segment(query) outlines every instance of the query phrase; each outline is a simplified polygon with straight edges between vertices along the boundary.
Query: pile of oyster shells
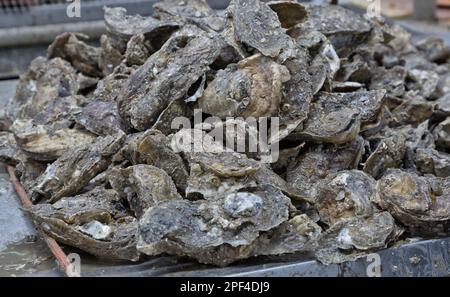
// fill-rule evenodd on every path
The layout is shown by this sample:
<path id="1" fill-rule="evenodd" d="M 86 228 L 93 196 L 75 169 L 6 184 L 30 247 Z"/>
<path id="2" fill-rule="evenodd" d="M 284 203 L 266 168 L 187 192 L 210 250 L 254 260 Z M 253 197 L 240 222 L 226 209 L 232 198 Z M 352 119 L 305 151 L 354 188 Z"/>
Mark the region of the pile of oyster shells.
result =
<path id="1" fill-rule="evenodd" d="M 338 6 L 302 5 L 294 1 L 232 0 L 226 11 L 218 12 L 210 8 L 204 0 L 167 0 L 154 4 L 152 17 L 131 16 L 122 8 L 105 8 L 106 34 L 100 38 L 100 47 L 92 45 L 83 34 L 67 33 L 58 36 L 48 49 L 48 56 L 35 59 L 21 78 L 15 96 L 0 113 L 0 160 L 14 166 L 35 205 L 25 209 L 47 234 L 64 244 L 78 248 L 99 257 L 132 261 L 165 254 L 190 257 L 202 263 L 223 265 L 254 256 L 312 252 L 319 261 L 327 264 L 352 260 L 412 237 L 436 237 L 449 235 L 450 210 L 450 49 L 440 39 L 432 38 L 413 44 L 409 33 L 398 26 L 390 26 L 378 19 L 371 19 Z M 274 139 L 280 147 L 280 157 L 271 164 L 263 163 L 258 152 L 239 153 L 228 147 L 225 151 L 176 152 L 171 144 L 176 131 L 170 128 L 174 119 L 181 116 L 192 119 L 196 108 L 221 119 L 279 117 L 281 128 Z"/>

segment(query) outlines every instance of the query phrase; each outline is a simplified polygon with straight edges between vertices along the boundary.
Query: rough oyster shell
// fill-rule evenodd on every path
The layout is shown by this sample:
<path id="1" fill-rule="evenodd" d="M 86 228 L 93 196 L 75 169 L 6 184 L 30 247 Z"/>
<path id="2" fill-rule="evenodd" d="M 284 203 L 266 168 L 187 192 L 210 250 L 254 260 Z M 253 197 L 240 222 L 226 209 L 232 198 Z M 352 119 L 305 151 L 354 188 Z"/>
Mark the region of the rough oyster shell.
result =
<path id="1" fill-rule="evenodd" d="M 123 122 L 118 113 L 117 104 L 111 101 L 105 101 L 95 100 L 88 103 L 83 107 L 72 111 L 73 116 L 76 123 L 93 133 L 100 136 L 113 135 L 119 133 L 120 131 L 127 132 L 129 129 L 125 123 Z"/>
<path id="2" fill-rule="evenodd" d="M 63 127 L 58 129 L 45 125 L 34 125 L 31 120 L 26 121 L 20 120 L 16 120 L 12 127 L 17 144 L 20 148 L 23 151 L 35 160 L 46 161 L 53 161 L 62 156 L 68 150 L 72 148 L 83 144 L 88 145 L 95 140 L 95 135 L 89 132 L 76 129 L 72 129 Z"/>
<path id="3" fill-rule="evenodd" d="M 409 227 L 411 233 L 428 234 L 440 234 L 449 228 L 446 225 L 450 219 L 449 179 L 443 179 L 429 176 L 427 177 L 421 177 L 416 174 L 403 171 L 399 169 L 391 169 L 378 182 L 377 187 L 380 196 L 378 201 L 375 201 L 379 206 L 388 211 L 400 222 Z"/>
<path id="4" fill-rule="evenodd" d="M 286 0 L 288 1 L 271 1 L 267 3 L 268 6 L 274 11 L 275 11 L 281 24 L 282 28 L 288 29 L 293 27 L 307 20 L 308 14 L 306 8 L 301 4 L 294 1 Z"/>
<path id="5" fill-rule="evenodd" d="M 267 185 L 271 185 L 283 191 L 289 196 L 297 196 L 294 190 L 286 184 L 284 180 L 270 169 L 268 165 L 248 158 L 242 154 L 226 152 L 222 153 L 192 153 L 188 156 L 191 170 L 186 191 L 186 196 L 194 196 L 201 194 L 204 199 L 215 200 L 219 194 L 224 195 L 238 191 L 243 188 Z"/>
<path id="6" fill-rule="evenodd" d="M 380 111 L 385 93 L 381 91 L 373 92 L 337 93 L 319 93 L 316 100 L 311 107 L 309 119 L 305 122 L 303 131 L 296 131 L 289 137 L 315 141 L 338 144 L 342 144 L 351 141 L 357 137 L 361 127 L 361 123 L 367 123 L 375 119 Z M 371 102 L 371 108 L 367 108 L 367 102 Z"/>
<path id="7" fill-rule="evenodd" d="M 438 177 L 450 177 L 450 155 L 446 153 L 437 151 L 437 150 L 431 148 L 427 149 L 418 148 L 415 152 L 413 157 L 418 170 L 424 174 L 432 174 Z"/>
<path id="8" fill-rule="evenodd" d="M 208 201 L 202 201 L 172 200 L 148 209 L 140 221 L 140 236 L 138 244 L 138 250 L 147 255 L 158 255 L 164 253 L 179 255 L 186 255 L 194 258 L 200 262 L 218 265 L 226 265 L 240 259 L 240 250 L 244 250 L 257 239 L 261 231 L 270 231 L 289 219 L 290 200 L 277 189 L 271 186 L 264 186 L 260 188 L 250 189 L 235 193 L 226 194 L 220 199 L 220 203 Z"/>
<path id="9" fill-rule="evenodd" d="M 70 33 L 66 32 L 56 37 L 53 43 L 49 46 L 47 58 L 50 59 L 57 57 L 61 58 L 70 62 L 75 69 L 85 74 L 93 77 L 102 75 L 99 64 L 99 60 L 101 53 L 101 49 L 96 47 L 91 46 L 79 39 L 87 40 L 88 36 L 81 34 Z"/>
<path id="10" fill-rule="evenodd" d="M 287 82 L 290 78 L 289 72 L 287 68 L 274 62 L 269 58 L 260 55 L 256 55 L 243 60 L 236 65 L 230 65 L 224 70 L 219 70 L 215 78 L 208 86 L 198 101 L 198 106 L 204 112 L 223 119 L 227 117 L 252 117 L 256 118 L 273 116 L 277 114 L 282 97 L 282 91 L 283 83 Z"/>
<path id="11" fill-rule="evenodd" d="M 249 47 L 256 49 L 265 56 L 276 58 L 285 48 L 290 48 L 293 41 L 285 32 L 276 13 L 265 3 L 255 0 L 232 0 L 228 8 L 227 13 L 229 20 L 228 26 L 232 26 L 232 30 L 234 34 L 233 38 L 238 42 Z"/>
<path id="12" fill-rule="evenodd" d="M 358 138 L 351 143 L 338 148 L 330 145 L 324 146 L 316 146 L 311 148 L 303 154 L 299 155 L 295 161 L 291 163 L 286 172 L 286 180 L 303 198 L 310 201 L 314 201 L 314 184 L 325 177 L 329 174 L 336 173 L 342 170 L 356 169 L 361 159 L 364 152 L 364 139 Z"/>
<path id="13" fill-rule="evenodd" d="M 331 226 L 343 220 L 351 219 L 359 217 L 369 217 L 374 213 L 375 209 L 371 201 L 376 200 L 376 181 L 370 176 L 361 171 L 355 170 L 350 171 L 342 171 L 338 173 L 330 175 L 316 184 L 315 189 L 316 194 L 315 203 L 319 213 L 321 221 L 329 226 Z"/>
<path id="14" fill-rule="evenodd" d="M 403 134 L 398 134 L 384 139 L 380 142 L 376 148 L 368 158 L 364 164 L 363 171 L 367 173 L 376 178 L 377 178 L 387 170 L 386 169 L 399 167 L 402 163 L 406 153 L 406 139 Z"/>
<path id="15" fill-rule="evenodd" d="M 185 30 L 179 32 L 169 39 L 159 51 L 154 54 L 134 73 L 130 77 L 117 98 L 120 116 L 130 125 L 140 131 L 150 128 L 156 121 L 160 113 L 172 102 L 185 97 L 192 85 L 202 77 L 209 67 L 218 57 L 221 51 L 225 46 L 222 40 L 218 39 L 216 35 L 196 34 L 198 30 L 193 31 Z"/>
<path id="16" fill-rule="evenodd" d="M 0 132 L 0 162 L 2 163 L 9 164 L 14 166 L 15 165 L 19 162 L 19 159 L 17 153 L 17 149 L 18 149 L 16 141 L 13 134 L 8 132 Z"/>
<path id="17" fill-rule="evenodd" d="M 108 175 L 108 178 L 111 185 L 122 197 L 127 199 L 131 209 L 134 213 L 136 218 L 140 218 L 148 208 L 156 205 L 161 202 L 174 199 L 182 199 L 181 195 L 177 192 L 175 185 L 169 175 L 164 171 L 156 167 L 149 165 L 135 165 L 124 169 L 113 168 Z"/>
<path id="18" fill-rule="evenodd" d="M 374 251 L 386 247 L 395 240 L 404 232 L 395 222 L 392 216 L 387 212 L 381 212 L 367 218 L 361 217 L 340 222 L 332 227 L 319 238 L 317 245 L 319 246 L 315 253 L 316 259 L 324 264 L 342 263 L 349 261 L 354 261 L 359 258 L 366 256 L 369 251 Z"/>
<path id="19" fill-rule="evenodd" d="M 48 199 L 49 202 L 54 202 L 77 193 L 87 185 L 91 179 L 108 167 L 111 162 L 111 158 L 121 147 L 125 139 L 124 133 L 112 136 L 100 137 L 93 143 L 89 145 L 82 145 L 66 152 L 53 163 L 48 166 L 46 170 L 38 179 L 32 193 L 32 197 L 35 201 L 41 195 Z"/>
<path id="20" fill-rule="evenodd" d="M 185 164 L 180 155 L 172 150 L 170 139 L 157 130 L 148 130 L 146 132 L 129 136 L 123 148 L 114 156 L 113 161 L 116 165 L 125 162 L 129 162 L 133 165 L 143 164 L 152 165 L 165 171 L 172 179 L 181 193 L 184 193 L 187 185 L 188 172 Z"/>
<path id="21" fill-rule="evenodd" d="M 137 220 L 127 215 L 125 208 L 121 203 L 118 194 L 113 190 L 106 190 L 101 188 L 97 188 L 89 192 L 81 195 L 63 199 L 53 204 L 41 204 L 30 206 L 25 209 L 39 225 L 45 233 L 62 243 L 79 248 L 93 255 L 110 259 L 138 261 L 139 255 L 136 249 L 136 242 L 138 230 Z M 87 230 L 92 222 L 108 230 L 105 235 L 99 238 Z"/>
<path id="22" fill-rule="evenodd" d="M 67 62 L 59 58 L 48 60 L 42 57 L 38 57 L 32 61 L 26 73 L 22 75 L 14 97 L 7 105 L 7 116 L 13 121 L 18 118 L 27 119 L 33 118 L 37 114 L 45 107 L 47 103 L 52 101 L 60 97 L 65 97 L 78 94 L 79 86 L 75 69 Z"/>
<path id="23" fill-rule="evenodd" d="M 449 117 L 444 121 L 442 122 L 434 129 L 433 134 L 436 140 L 436 145 L 443 148 L 448 149 L 450 149 L 450 117 Z"/>

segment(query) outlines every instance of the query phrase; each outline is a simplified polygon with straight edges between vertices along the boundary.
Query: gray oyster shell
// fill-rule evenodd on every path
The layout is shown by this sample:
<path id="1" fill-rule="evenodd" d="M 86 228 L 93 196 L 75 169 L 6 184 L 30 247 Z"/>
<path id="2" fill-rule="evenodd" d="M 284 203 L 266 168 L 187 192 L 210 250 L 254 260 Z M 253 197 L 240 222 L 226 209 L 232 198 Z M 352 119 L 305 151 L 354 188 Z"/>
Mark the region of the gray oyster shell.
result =
<path id="1" fill-rule="evenodd" d="M 256 49 L 265 56 L 274 58 L 281 54 L 282 50 L 291 46 L 292 40 L 285 32 L 276 13 L 265 3 L 255 0 L 232 0 L 227 11 L 227 16 L 231 27 L 234 34 L 233 38 L 240 44 Z"/>
<path id="2" fill-rule="evenodd" d="M 258 237 L 260 232 L 269 231 L 279 226 L 289 218 L 290 200 L 277 189 L 271 186 L 261 187 L 223 195 L 219 202 L 203 201 L 172 200 L 158 205 L 149 209 L 140 220 L 140 235 L 138 245 L 138 250 L 147 255 L 158 255 L 164 253 L 179 255 L 186 255 L 193 258 L 202 263 L 214 264 L 223 266 L 240 259 L 240 251 L 245 251 L 246 247 L 252 244 Z"/>
<path id="3" fill-rule="evenodd" d="M 397 220 L 410 228 L 413 234 L 441 234 L 447 230 L 450 217 L 450 203 L 448 197 L 449 193 L 448 188 L 450 184 L 448 178 L 438 178 L 431 176 L 419 176 L 416 174 L 403 171 L 399 169 L 392 169 L 385 174 L 378 182 L 379 200 L 375 202 L 384 209 L 389 211 Z"/>
<path id="4" fill-rule="evenodd" d="M 318 210 L 321 222 L 331 226 L 343 220 L 361 217 L 370 217 L 375 211 L 372 201 L 377 199 L 376 183 L 375 179 L 361 171 L 355 170 L 350 171 L 343 171 L 328 176 L 319 182 L 315 187 L 316 195 L 315 204 Z"/>
<path id="5" fill-rule="evenodd" d="M 291 78 L 287 67 L 278 64 L 269 58 L 260 55 L 256 55 L 240 61 L 237 65 L 231 64 L 224 70 L 219 70 L 214 80 L 208 84 L 208 86 L 198 101 L 198 106 L 204 112 L 224 119 L 227 117 L 241 117 L 245 118 L 252 117 L 257 118 L 275 116 L 278 112 L 279 107 L 282 97 L 282 90 L 283 84 Z"/>
<path id="6" fill-rule="evenodd" d="M 115 189 L 123 198 L 127 199 L 131 209 L 134 213 L 136 218 L 140 218 L 148 208 L 168 200 L 177 199 L 182 199 L 181 195 L 178 193 L 174 183 L 168 174 L 164 171 L 156 167 L 149 165 L 135 165 L 124 169 L 113 168 L 108 175 L 108 179 L 113 189 Z"/>
<path id="7" fill-rule="evenodd" d="M 370 252 L 374 252 L 378 250 L 386 247 L 393 242 L 403 233 L 403 229 L 397 225 L 394 219 L 389 212 L 379 212 L 367 218 L 361 217 L 343 221 L 333 226 L 328 230 L 322 234 L 318 241 L 317 245 L 320 247 L 316 249 L 315 255 L 318 261 L 326 265 L 336 263 L 341 263 L 349 261 L 353 261 L 365 256 Z"/>
<path id="8" fill-rule="evenodd" d="M 41 228 L 45 233 L 62 243 L 79 248 L 89 253 L 99 257 L 116 260 L 126 260 L 137 261 L 139 258 L 139 254 L 136 249 L 136 243 L 138 232 L 138 223 L 136 219 L 127 215 L 125 207 L 121 203 L 118 194 L 113 190 L 107 190 L 100 188 L 96 188 L 90 192 L 72 197 L 64 198 L 53 204 L 39 204 L 28 207 L 25 210 Z M 102 231 L 92 232 L 92 223 L 103 229 Z"/>
<path id="9" fill-rule="evenodd" d="M 315 183 L 323 179 L 328 175 L 344 170 L 356 169 L 361 160 L 364 150 L 364 142 L 362 138 L 358 138 L 354 141 L 346 145 L 335 147 L 331 145 L 320 145 L 311 148 L 303 154 L 299 155 L 294 162 L 289 165 L 287 170 L 286 177 L 287 182 L 305 199 L 310 201 L 314 201 L 314 187 Z"/>
<path id="10" fill-rule="evenodd" d="M 117 99 L 120 115 L 127 123 L 136 129 L 142 131 L 152 127 L 159 115 L 170 103 L 187 95 L 188 91 L 195 82 L 204 75 L 210 65 L 217 59 L 225 45 L 216 35 L 199 34 L 188 30 L 179 32 L 170 38 L 159 51 L 152 55 L 137 71 L 132 74 L 122 89 Z"/>
<path id="11" fill-rule="evenodd" d="M 76 194 L 86 186 L 92 178 L 106 169 L 111 164 L 111 158 L 121 147 L 125 139 L 125 134 L 121 134 L 113 136 L 100 137 L 91 145 L 81 145 L 70 150 L 65 153 L 53 163 L 49 165 L 45 171 L 38 179 L 35 186 L 32 190 L 32 197 L 35 200 L 40 196 L 47 198 L 49 202 L 56 202 L 62 198 Z"/>

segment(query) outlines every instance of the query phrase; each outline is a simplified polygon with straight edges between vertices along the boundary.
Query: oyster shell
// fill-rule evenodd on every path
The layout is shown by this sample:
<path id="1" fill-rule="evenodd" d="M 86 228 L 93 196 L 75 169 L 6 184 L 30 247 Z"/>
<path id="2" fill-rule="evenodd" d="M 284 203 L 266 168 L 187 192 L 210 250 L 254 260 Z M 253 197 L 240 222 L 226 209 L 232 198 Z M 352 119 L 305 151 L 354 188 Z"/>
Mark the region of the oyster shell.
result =
<path id="1" fill-rule="evenodd" d="M 106 76 L 112 73 L 117 66 L 121 63 L 124 57 L 120 51 L 116 47 L 115 49 L 114 43 L 111 38 L 106 35 L 102 35 L 100 39 L 101 48 L 101 52 L 98 58 L 98 65 L 102 72 L 103 76 Z"/>
<path id="2" fill-rule="evenodd" d="M 150 55 L 150 52 L 148 48 L 145 43 L 146 39 L 144 34 L 137 34 L 132 37 L 128 42 L 125 54 L 125 58 L 128 64 L 133 65 L 143 65 Z"/>
<path id="3" fill-rule="evenodd" d="M 212 200 L 216 199 L 218 194 L 224 195 L 238 191 L 243 188 L 267 185 L 271 185 L 283 191 L 289 196 L 296 196 L 295 190 L 288 186 L 284 180 L 270 169 L 268 165 L 248 158 L 243 154 L 225 152 L 221 153 L 191 153 L 188 157 L 190 165 L 190 174 L 186 191 L 187 196 L 195 196 L 199 194 L 205 199 Z"/>
<path id="4" fill-rule="evenodd" d="M 433 234 L 438 235 L 448 231 L 448 221 L 450 220 L 449 179 L 445 179 L 429 176 L 421 177 L 416 174 L 403 171 L 399 169 L 391 169 L 378 182 L 377 187 L 379 194 L 379 200 L 375 201 L 380 207 L 388 211 L 401 223 L 409 227 L 412 234 Z"/>
<path id="5" fill-rule="evenodd" d="M 66 32 L 56 37 L 53 43 L 49 46 L 48 51 L 47 58 L 52 59 L 58 57 L 70 62 L 75 69 L 89 76 L 102 76 L 99 64 L 99 60 L 101 53 L 101 49 L 96 47 L 91 46 L 79 39 L 87 40 L 89 36 L 77 33 L 70 33 Z"/>
<path id="6" fill-rule="evenodd" d="M 125 208 L 120 201 L 119 195 L 113 190 L 106 190 L 101 188 L 97 188 L 89 192 L 81 195 L 64 198 L 53 204 L 41 204 L 30 206 L 25 209 L 46 234 L 65 244 L 76 247 L 98 257 L 116 260 L 126 260 L 137 261 L 139 258 L 139 254 L 136 249 L 136 243 L 138 232 L 138 224 L 135 218 L 128 216 Z"/>
<path id="7" fill-rule="evenodd" d="M 329 175 L 324 179 L 317 183 L 315 187 L 315 204 L 318 210 L 321 222 L 331 226 L 343 220 L 352 219 L 360 217 L 369 217 L 376 211 L 371 201 L 376 200 L 376 181 L 370 176 L 361 171 L 355 170 L 351 171 L 341 171 L 335 174 Z"/>
<path id="8" fill-rule="evenodd" d="M 20 148 L 23 151 L 35 160 L 44 161 L 53 161 L 62 156 L 68 150 L 76 146 L 84 144 L 88 145 L 95 140 L 95 135 L 89 132 L 65 127 L 57 128 L 45 125 L 39 125 L 33 124 L 32 120 L 25 121 L 21 120 L 16 120 L 12 127 L 17 144 Z"/>
<path id="9" fill-rule="evenodd" d="M 328 145 L 320 145 L 312 147 L 303 154 L 299 155 L 297 159 L 289 165 L 285 176 L 287 181 L 305 200 L 314 201 L 314 187 L 315 183 L 323 179 L 328 175 L 334 173 L 344 170 L 356 169 L 361 160 L 364 150 L 364 139 L 358 137 L 352 143 L 339 147 Z"/>
<path id="10" fill-rule="evenodd" d="M 16 166 L 16 176 L 20 177 L 20 181 L 27 193 L 31 193 L 33 188 L 35 187 L 38 179 L 44 172 L 47 167 L 47 164 L 42 162 L 36 161 L 28 157 L 24 153 L 20 152 L 17 154 L 21 157 L 18 158 L 19 162 Z"/>
<path id="11" fill-rule="evenodd" d="M 135 35 L 143 33 L 149 33 L 160 30 L 165 31 L 164 28 L 172 28 L 176 29 L 179 27 L 178 23 L 161 21 L 151 17 L 144 17 L 140 15 L 127 15 L 127 9 L 120 7 L 104 7 L 105 16 L 104 14 L 107 33 L 108 37 L 111 38 L 112 45 L 116 48 L 123 54 L 125 52 L 128 41 Z"/>
<path id="12" fill-rule="evenodd" d="M 386 92 L 383 90 L 378 90 L 376 91 L 359 92 L 347 93 L 324 93 L 326 92 L 319 93 L 319 96 L 317 100 L 321 102 L 325 106 L 343 105 L 355 109 L 357 109 L 360 113 L 362 123 L 364 124 L 372 122 L 376 119 L 383 105 Z"/>
<path id="13" fill-rule="evenodd" d="M 425 98 L 430 98 L 432 94 L 436 91 L 436 88 L 439 82 L 439 76 L 436 72 L 432 71 L 422 70 L 417 69 L 413 69 L 408 71 L 408 78 L 413 82 L 408 85 L 409 90 L 417 90 L 419 94 Z"/>
<path id="14" fill-rule="evenodd" d="M 170 0 L 165 0 L 156 3 L 153 5 L 154 17 L 161 20 L 173 20 L 184 24 L 188 24 L 192 23 L 206 31 L 222 31 L 225 25 L 225 20 L 217 15 L 216 11 L 210 7 L 205 0 L 188 0 L 184 1 Z"/>
<path id="15" fill-rule="evenodd" d="M 177 192 L 175 185 L 169 175 L 164 171 L 156 167 L 149 165 L 136 165 L 123 169 L 113 168 L 108 175 L 108 178 L 111 185 L 122 197 L 127 199 L 131 209 L 134 213 L 136 218 L 140 218 L 148 208 L 168 200 L 178 199 L 182 199 L 181 195 Z"/>
<path id="16" fill-rule="evenodd" d="M 282 91 L 283 83 L 288 81 L 290 77 L 288 69 L 266 57 L 260 55 L 256 55 L 243 60 L 236 65 L 234 64 L 230 65 L 224 70 L 219 70 L 215 78 L 208 86 L 198 101 L 198 106 L 204 112 L 224 119 L 227 117 L 242 117 L 246 118 L 251 117 L 257 118 L 262 117 L 269 117 L 277 114 L 282 97 Z"/>
<path id="17" fill-rule="evenodd" d="M 47 103 L 61 97 L 65 97 L 77 94 L 79 89 L 76 72 L 74 68 L 67 62 L 59 58 L 48 60 L 42 57 L 38 57 L 32 61 L 26 73 L 22 75 L 16 91 L 15 95 L 6 107 L 7 111 L 6 116 L 13 122 L 16 118 L 27 119 L 32 118 L 41 111 L 45 107 Z"/>
<path id="18" fill-rule="evenodd" d="M 116 101 L 119 93 L 123 86 L 127 81 L 131 74 L 135 71 L 135 67 L 129 67 L 123 64 L 121 64 L 115 68 L 112 73 L 108 75 L 98 82 L 97 87 L 93 93 L 93 97 L 105 101 Z"/>
<path id="19" fill-rule="evenodd" d="M 407 72 L 404 67 L 399 66 L 395 66 L 394 68 L 388 69 L 381 67 L 378 68 L 373 71 L 373 75 L 371 79 L 370 85 L 369 89 L 374 90 L 384 89 L 387 91 L 387 95 L 397 97 L 401 97 L 405 94 L 406 90 L 405 80 L 406 78 Z"/>
<path id="20" fill-rule="evenodd" d="M 203 34 L 199 35 L 194 35 L 198 30 L 191 32 L 187 30 L 179 32 L 169 39 L 159 51 L 154 54 L 134 73 L 130 77 L 117 98 L 120 116 L 130 125 L 140 131 L 150 128 L 156 121 L 159 115 L 171 102 L 183 98 L 191 87 L 206 71 L 209 65 L 215 61 L 224 47 L 224 43 L 214 35 Z"/>
<path id="21" fill-rule="evenodd" d="M 163 170 L 172 178 L 180 192 L 184 194 L 187 184 L 188 172 L 185 163 L 179 154 L 173 151 L 170 139 L 168 138 L 158 130 L 148 130 L 146 132 L 130 136 L 123 148 L 114 156 L 113 161 L 116 165 L 125 161 L 129 161 L 132 165 L 145 164 L 154 166 Z"/>
<path id="22" fill-rule="evenodd" d="M 182 117 L 187 118 L 193 118 L 194 112 L 188 104 L 182 100 L 178 100 L 170 103 L 168 107 L 163 111 L 162 111 L 152 129 L 158 130 L 162 132 L 163 134 L 167 136 L 175 132 L 172 128 L 172 124 L 176 118 Z"/>
<path id="23" fill-rule="evenodd" d="M 334 225 L 318 239 L 318 248 L 315 253 L 316 259 L 324 264 L 342 263 L 349 261 L 354 261 L 362 257 L 366 256 L 368 252 L 378 250 L 386 247 L 401 235 L 403 231 L 395 222 L 394 218 L 387 212 L 381 212 L 367 218 L 361 217 L 343 221 Z"/>
<path id="24" fill-rule="evenodd" d="M 313 100 L 313 96 L 317 93 L 319 87 L 315 85 L 314 76 L 309 73 L 308 70 L 311 59 L 309 52 L 301 46 L 297 46 L 293 51 L 292 55 L 283 64 L 289 71 L 291 79 L 284 83 L 283 94 L 279 108 L 279 114 L 282 133 L 289 134 L 300 126 L 307 118 L 309 113 L 311 101 Z M 280 140 L 286 136 L 284 135 L 280 135 Z"/>
<path id="25" fill-rule="evenodd" d="M 288 29 L 293 27 L 301 23 L 302 23 L 308 19 L 308 13 L 304 5 L 293 1 L 288 0 L 286 1 L 271 1 L 267 3 L 268 6 L 274 11 L 275 11 L 281 24 L 282 28 Z"/>
<path id="26" fill-rule="evenodd" d="M 399 167 L 402 163 L 404 159 L 406 152 L 406 139 L 403 134 L 398 134 L 384 139 L 380 142 L 376 148 L 370 155 L 364 164 L 363 171 L 367 173 L 376 178 L 378 178 L 382 174 L 389 168 L 395 168 Z"/>
<path id="27" fill-rule="evenodd" d="M 13 134 L 8 132 L 0 132 L 0 162 L 2 163 L 9 164 L 13 166 L 19 163 L 19 157 L 17 154 L 17 144 Z"/>
<path id="28" fill-rule="evenodd" d="M 120 131 L 127 132 L 129 129 L 125 123 L 123 122 L 118 113 L 117 104 L 111 101 L 102 101 L 96 100 L 88 103 L 84 107 L 72 110 L 72 112 L 75 122 L 89 131 L 100 136 L 113 135 L 119 133 Z"/>
<path id="29" fill-rule="evenodd" d="M 395 122 L 390 125 L 406 125 L 410 124 L 415 125 L 419 124 L 425 121 L 430 118 L 433 113 L 433 106 L 426 100 L 421 97 L 416 97 L 412 98 L 409 98 L 409 100 L 406 100 L 391 112 Z"/>
<path id="30" fill-rule="evenodd" d="M 344 56 L 359 45 L 367 41 L 370 32 L 372 28 L 370 22 L 361 15 L 337 5 L 323 5 L 307 4 L 305 5 L 308 15 L 308 19 L 296 27 L 296 30 L 309 31 L 315 30 L 324 34 L 331 42 L 336 49 L 340 56 Z"/>
<path id="31" fill-rule="evenodd" d="M 427 149 L 422 148 L 418 148 L 414 154 L 414 160 L 418 170 L 424 174 L 432 174 L 438 177 L 450 177 L 450 155 L 446 153 L 437 151 L 437 150 L 431 148 Z"/>
<path id="32" fill-rule="evenodd" d="M 240 259 L 240 250 L 245 251 L 246 247 L 252 244 L 262 231 L 269 231 L 279 226 L 289 218 L 290 200 L 277 189 L 271 186 L 264 186 L 259 188 L 248 189 L 238 192 L 221 195 L 220 202 L 202 201 L 173 200 L 162 203 L 147 210 L 139 222 L 140 234 L 139 241 L 137 246 L 139 251 L 148 255 L 158 255 L 164 253 L 179 255 L 186 255 L 193 258 L 202 263 L 221 265 L 226 265 Z"/>
<path id="33" fill-rule="evenodd" d="M 444 121 L 442 122 L 434 129 L 433 134 L 436 140 L 436 145 L 443 148 L 448 149 L 450 149 L 450 117 L 449 117 Z"/>
<path id="34" fill-rule="evenodd" d="M 352 141 L 360 133 L 361 123 L 367 123 L 375 119 L 380 111 L 385 93 L 382 91 L 371 92 L 339 93 L 319 93 L 316 100 L 311 106 L 310 115 L 304 125 L 304 129 L 300 131 L 296 130 L 290 138 L 295 138 L 328 143 L 341 144 Z M 367 108 L 367 102 L 371 102 L 371 108 Z"/>
<path id="35" fill-rule="evenodd" d="M 290 48 L 293 41 L 285 32 L 276 13 L 265 3 L 255 0 L 232 0 L 227 11 L 227 16 L 229 20 L 228 26 L 232 26 L 232 30 L 234 34 L 233 38 L 240 44 L 256 49 L 265 56 L 276 58 L 285 48 Z"/>
<path id="36" fill-rule="evenodd" d="M 435 106 L 434 105 L 435 113 L 439 116 L 444 118 L 450 116 L 450 91 L 449 89 L 449 94 L 443 96 L 437 100 Z"/>
<path id="37" fill-rule="evenodd" d="M 91 145 L 81 145 L 70 150 L 65 153 L 53 163 L 48 166 L 46 170 L 38 179 L 35 186 L 32 191 L 32 197 L 35 201 L 40 195 L 46 198 L 50 203 L 58 201 L 62 198 L 76 194 L 86 186 L 92 178 L 107 168 L 111 162 L 111 158 L 121 147 L 125 139 L 124 133 L 112 136 L 100 137 Z"/>
<path id="38" fill-rule="evenodd" d="M 418 50 L 424 53 L 428 57 L 431 62 L 440 63 L 446 62 L 446 61 L 450 56 L 450 50 L 449 48 L 442 39 L 432 36 L 431 36 L 419 41 L 415 44 Z"/>

